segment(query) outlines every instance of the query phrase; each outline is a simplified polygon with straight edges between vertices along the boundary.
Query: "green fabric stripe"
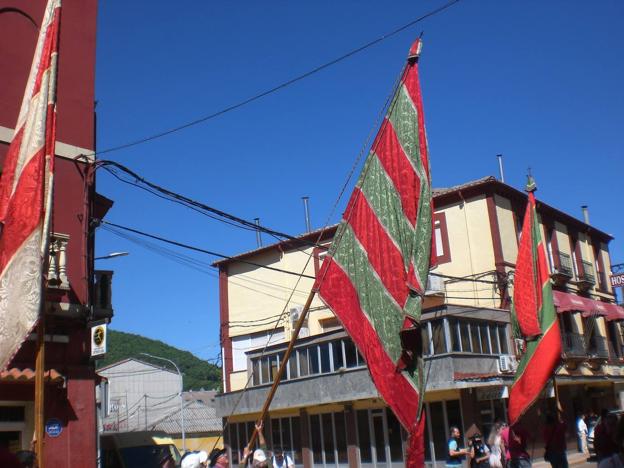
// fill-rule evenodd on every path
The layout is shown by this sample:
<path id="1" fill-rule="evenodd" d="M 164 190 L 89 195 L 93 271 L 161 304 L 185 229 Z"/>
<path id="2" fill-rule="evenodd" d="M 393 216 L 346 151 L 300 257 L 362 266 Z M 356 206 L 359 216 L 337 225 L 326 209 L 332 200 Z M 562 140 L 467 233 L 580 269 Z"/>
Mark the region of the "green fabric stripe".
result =
<path id="1" fill-rule="evenodd" d="M 343 235 L 340 241 L 340 247 L 334 255 L 334 259 L 345 271 L 357 291 L 361 307 L 366 313 L 390 356 L 395 361 L 399 359 L 401 348 L 398 334 L 402 325 L 402 312 L 399 306 L 393 300 L 375 274 L 362 247 L 357 241 L 350 226 L 343 223 Z"/>
<path id="2" fill-rule="evenodd" d="M 421 200 L 417 216 L 415 237 L 411 257 L 419 278 L 425 283 L 430 263 L 430 243 L 432 231 L 431 222 L 431 189 L 423 169 L 421 161 L 417 111 L 404 85 L 400 87 L 392 103 L 389 119 L 394 127 L 398 139 L 416 169 L 417 174 L 421 182 Z"/>
<path id="3" fill-rule="evenodd" d="M 430 262 L 430 257 L 432 229 L 432 225 L 431 189 L 425 177 L 421 185 L 421 199 L 416 224 L 416 231 L 414 241 L 412 258 L 413 258 L 415 268 L 420 278 L 426 282 L 426 278 L 429 270 Z M 427 286 L 423 283 L 423 287 Z"/>
<path id="4" fill-rule="evenodd" d="M 386 173 L 377 156 L 372 154 L 370 164 L 366 179 L 362 184 L 361 189 L 382 225 L 398 246 L 402 254 L 406 270 L 407 270 L 414 230 L 405 216 L 403 210 L 401 200 L 396 188 Z"/>
<path id="5" fill-rule="evenodd" d="M 407 155 L 411 160 L 422 180 L 422 166 L 420 156 L 420 149 L 417 112 L 415 107 L 404 85 L 402 85 L 396 94 L 390 109 L 389 119 L 393 126 L 397 135 L 398 139 Z"/>

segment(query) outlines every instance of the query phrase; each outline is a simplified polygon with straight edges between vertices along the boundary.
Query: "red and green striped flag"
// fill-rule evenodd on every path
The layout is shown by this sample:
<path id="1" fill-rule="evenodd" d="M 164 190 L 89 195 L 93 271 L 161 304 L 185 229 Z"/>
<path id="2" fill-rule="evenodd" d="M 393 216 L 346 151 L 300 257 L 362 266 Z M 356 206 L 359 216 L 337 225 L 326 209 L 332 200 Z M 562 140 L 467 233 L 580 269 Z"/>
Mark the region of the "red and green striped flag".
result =
<path id="1" fill-rule="evenodd" d="M 421 43 L 418 39 L 412 47 L 398 87 L 366 161 L 318 278 L 317 289 L 320 296 L 341 321 L 366 361 L 376 388 L 410 435 L 406 466 L 419 467 L 424 465 L 424 417 L 419 417 L 422 393 L 422 359 L 419 323 L 423 296 L 430 264 L 432 224 L 432 204 L 430 176 L 422 101 L 418 73 L 418 57 Z"/>
<path id="2" fill-rule="evenodd" d="M 534 194 L 536 187 L 533 179 L 529 177 L 529 181 L 527 185 L 528 199 L 519 249 L 514 280 L 513 306 L 512 310 L 522 335 L 527 341 L 526 351 L 521 360 L 510 392 L 508 412 L 510 424 L 514 424 L 526 412 L 539 396 L 559 364 L 561 353 L 561 340 L 546 257 L 546 251 L 536 211 L 536 202 Z"/>

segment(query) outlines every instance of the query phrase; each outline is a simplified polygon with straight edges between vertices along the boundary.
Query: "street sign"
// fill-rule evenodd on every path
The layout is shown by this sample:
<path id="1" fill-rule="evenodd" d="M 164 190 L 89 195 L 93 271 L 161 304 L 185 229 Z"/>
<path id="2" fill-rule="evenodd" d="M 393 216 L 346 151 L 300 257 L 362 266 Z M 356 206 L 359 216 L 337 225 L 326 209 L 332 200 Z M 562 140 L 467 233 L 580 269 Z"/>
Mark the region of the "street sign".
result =
<path id="1" fill-rule="evenodd" d="M 48 436 L 54 438 L 59 437 L 63 429 L 61 421 L 55 418 L 50 418 L 52 419 L 47 420 L 45 424 L 45 431 Z"/>
<path id="2" fill-rule="evenodd" d="M 107 350 L 107 327 L 105 323 L 96 325 L 91 328 L 91 357 L 103 356 Z"/>
<path id="3" fill-rule="evenodd" d="M 620 274 L 611 275 L 610 278 L 611 286 L 614 287 L 624 287 L 624 273 L 618 273 Z"/>

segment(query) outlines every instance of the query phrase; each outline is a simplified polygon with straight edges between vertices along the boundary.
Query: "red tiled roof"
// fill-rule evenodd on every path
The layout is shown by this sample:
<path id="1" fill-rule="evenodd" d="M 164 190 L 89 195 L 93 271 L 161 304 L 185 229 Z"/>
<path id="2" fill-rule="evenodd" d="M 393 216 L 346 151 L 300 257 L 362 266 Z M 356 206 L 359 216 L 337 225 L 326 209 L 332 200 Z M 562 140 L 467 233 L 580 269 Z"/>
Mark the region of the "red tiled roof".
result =
<path id="1" fill-rule="evenodd" d="M 22 369 L 16 368 L 10 368 L 0 372 L 0 382 L 12 382 L 14 383 L 27 382 L 25 383 L 34 382 L 35 378 L 35 371 L 29 368 Z M 45 379 L 46 383 L 60 383 L 64 381 L 64 376 L 54 369 L 50 369 L 45 372 Z"/>

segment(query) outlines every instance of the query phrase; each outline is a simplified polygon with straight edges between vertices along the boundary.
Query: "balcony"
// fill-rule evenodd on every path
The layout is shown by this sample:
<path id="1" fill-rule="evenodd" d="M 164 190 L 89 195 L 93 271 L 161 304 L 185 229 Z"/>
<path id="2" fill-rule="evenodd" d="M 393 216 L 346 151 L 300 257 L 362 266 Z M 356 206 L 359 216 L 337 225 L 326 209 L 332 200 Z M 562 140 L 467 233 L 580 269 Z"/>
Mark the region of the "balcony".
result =
<path id="1" fill-rule="evenodd" d="M 573 272 L 571 259 L 569 255 L 559 251 L 558 256 L 559 261 L 557 266 L 553 267 L 553 272 L 551 276 L 556 285 L 560 286 L 566 284 L 572 277 Z"/>
<path id="2" fill-rule="evenodd" d="M 562 332 L 562 350 L 563 358 L 567 360 L 584 360 L 587 356 L 585 345 L 585 340 L 583 335 L 576 333 Z"/>
<path id="3" fill-rule="evenodd" d="M 609 353 L 607 341 L 606 337 L 598 336 L 594 336 L 586 340 L 587 356 L 589 360 L 606 361 L 609 359 Z"/>
<path id="4" fill-rule="evenodd" d="M 52 233 L 49 245 L 48 269 L 47 276 L 49 288 L 68 290 L 70 287 L 67 275 L 67 247 L 69 240 L 69 236 L 64 234 Z"/>
<path id="5" fill-rule="evenodd" d="M 92 320 L 109 319 L 113 317 L 112 298 L 112 283 L 113 271 L 107 270 L 96 270 L 94 273 L 93 308 L 93 315 Z"/>
<path id="6" fill-rule="evenodd" d="M 581 291 L 586 291 L 590 289 L 595 285 L 596 281 L 592 264 L 589 262 L 585 260 L 581 261 L 582 271 L 579 272 L 578 276 L 577 285 Z"/>

